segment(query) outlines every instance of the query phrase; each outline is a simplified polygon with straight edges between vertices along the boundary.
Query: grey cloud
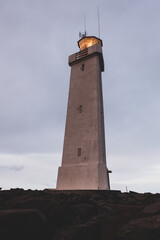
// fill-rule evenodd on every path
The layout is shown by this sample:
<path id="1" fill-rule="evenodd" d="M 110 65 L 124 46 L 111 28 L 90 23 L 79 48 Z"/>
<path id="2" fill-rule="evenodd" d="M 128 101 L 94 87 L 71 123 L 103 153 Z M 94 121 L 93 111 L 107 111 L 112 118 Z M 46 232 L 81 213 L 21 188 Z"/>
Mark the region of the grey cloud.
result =
<path id="1" fill-rule="evenodd" d="M 10 170 L 13 171 L 22 171 L 24 168 L 24 166 L 18 166 L 14 165 L 10 166 L 4 165 L 0 165 L 0 171 L 6 171 Z"/>

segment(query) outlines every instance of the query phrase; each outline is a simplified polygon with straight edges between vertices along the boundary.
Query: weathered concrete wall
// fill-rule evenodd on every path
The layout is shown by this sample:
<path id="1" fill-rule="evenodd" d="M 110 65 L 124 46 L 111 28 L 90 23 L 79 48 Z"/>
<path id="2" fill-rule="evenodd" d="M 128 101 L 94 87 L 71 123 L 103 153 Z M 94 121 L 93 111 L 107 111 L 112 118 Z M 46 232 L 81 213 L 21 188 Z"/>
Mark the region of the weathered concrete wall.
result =
<path id="1" fill-rule="evenodd" d="M 69 62 L 71 66 L 71 73 L 69 94 L 67 114 L 65 134 L 63 152 L 62 165 L 59 169 L 57 185 L 57 189 L 109 189 L 109 184 L 107 176 L 108 172 L 106 168 L 105 146 L 104 127 L 103 101 L 102 92 L 101 74 L 103 58 L 102 53 L 101 46 L 94 46 L 88 48 L 88 55 L 79 59 L 79 57 L 75 62 L 76 54 L 74 54 L 69 57 Z"/>

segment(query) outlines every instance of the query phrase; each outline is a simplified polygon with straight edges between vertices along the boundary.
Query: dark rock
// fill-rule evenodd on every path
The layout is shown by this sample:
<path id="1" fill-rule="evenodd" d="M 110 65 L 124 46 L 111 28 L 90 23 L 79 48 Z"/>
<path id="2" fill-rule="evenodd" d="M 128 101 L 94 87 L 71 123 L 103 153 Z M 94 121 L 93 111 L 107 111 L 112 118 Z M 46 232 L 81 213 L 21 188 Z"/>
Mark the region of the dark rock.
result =
<path id="1" fill-rule="evenodd" d="M 125 225 L 120 229 L 119 234 L 121 240 L 144 240 L 156 240 L 160 239 L 160 215 L 158 215 L 156 216 L 148 217 L 136 219 L 129 221 L 127 225 Z"/>
<path id="2" fill-rule="evenodd" d="M 148 229 L 153 229 L 151 230 L 158 229 L 159 229 L 160 232 L 160 215 L 156 215 L 154 216 L 146 217 L 132 220 L 129 222 L 130 224 L 135 226 L 139 228 Z"/>
<path id="3" fill-rule="evenodd" d="M 144 209 L 143 212 L 143 213 L 148 214 L 156 214 L 160 213 L 160 201 L 157 202 L 152 204 L 147 205 Z"/>
<path id="4" fill-rule="evenodd" d="M 18 189 L 12 189 L 10 190 L 0 191 L 0 236 L 2 240 L 8 240 L 12 239 L 21 240 L 74 240 L 136 240 L 160 240 L 160 194 L 149 194 L 151 193 L 139 194 L 134 192 L 126 193 L 122 193 L 119 191 L 109 191 L 101 190 L 97 191 L 93 190 L 67 191 L 59 191 L 53 190 L 37 191 Z"/>
<path id="5" fill-rule="evenodd" d="M 107 216 L 115 214 L 114 213 L 114 212 L 112 208 L 108 206 L 101 205 L 100 207 L 99 205 L 98 215 L 102 216 L 106 216 L 107 214 Z"/>
<path id="6" fill-rule="evenodd" d="M 36 240 L 43 239 L 46 235 L 47 237 L 47 225 L 46 220 L 44 216 L 39 210 L 33 209 L 23 209 L 19 210 L 15 209 L 5 210 L 0 211 L 0 232 L 2 239 L 28 239 L 32 239 Z"/>
<path id="7" fill-rule="evenodd" d="M 83 204 L 78 204 L 73 207 L 73 222 L 77 224 L 86 222 L 89 219 L 95 214 L 95 210 L 93 206 L 86 203 L 81 203 Z"/>

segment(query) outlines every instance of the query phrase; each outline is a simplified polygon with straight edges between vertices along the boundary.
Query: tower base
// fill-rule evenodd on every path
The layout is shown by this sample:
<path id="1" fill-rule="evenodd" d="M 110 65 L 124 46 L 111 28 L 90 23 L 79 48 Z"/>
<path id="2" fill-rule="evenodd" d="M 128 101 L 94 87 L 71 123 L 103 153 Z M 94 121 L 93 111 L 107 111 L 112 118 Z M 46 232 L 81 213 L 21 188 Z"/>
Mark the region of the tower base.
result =
<path id="1" fill-rule="evenodd" d="M 70 165 L 59 167 L 58 174 L 58 178 L 57 185 L 56 189 L 59 190 L 109 190 L 110 188 L 108 183 L 107 174 L 107 169 L 105 165 L 106 164 L 91 164 L 89 165 Z"/>

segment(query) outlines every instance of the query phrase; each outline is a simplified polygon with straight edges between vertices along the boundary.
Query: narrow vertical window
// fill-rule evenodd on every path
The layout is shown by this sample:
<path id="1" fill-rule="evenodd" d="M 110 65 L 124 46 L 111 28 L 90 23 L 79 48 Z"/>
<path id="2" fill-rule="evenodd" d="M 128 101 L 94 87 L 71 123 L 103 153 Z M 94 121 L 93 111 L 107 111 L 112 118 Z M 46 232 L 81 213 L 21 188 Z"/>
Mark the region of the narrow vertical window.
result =
<path id="1" fill-rule="evenodd" d="M 81 148 L 78 148 L 78 156 L 81 156 Z"/>
<path id="2" fill-rule="evenodd" d="M 82 113 L 82 105 L 79 105 L 79 113 Z"/>
<path id="3" fill-rule="evenodd" d="M 79 105 L 77 108 L 77 110 L 80 112 L 78 113 L 82 113 L 82 105 Z"/>
<path id="4" fill-rule="evenodd" d="M 80 69 L 83 71 L 84 71 L 85 65 L 86 64 L 82 64 Z"/>

